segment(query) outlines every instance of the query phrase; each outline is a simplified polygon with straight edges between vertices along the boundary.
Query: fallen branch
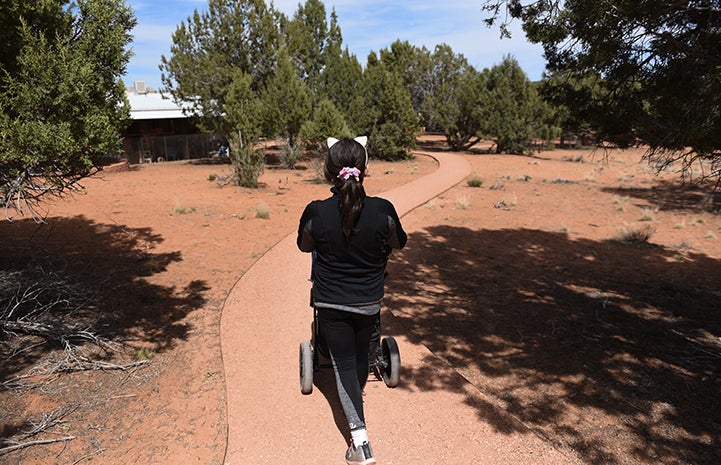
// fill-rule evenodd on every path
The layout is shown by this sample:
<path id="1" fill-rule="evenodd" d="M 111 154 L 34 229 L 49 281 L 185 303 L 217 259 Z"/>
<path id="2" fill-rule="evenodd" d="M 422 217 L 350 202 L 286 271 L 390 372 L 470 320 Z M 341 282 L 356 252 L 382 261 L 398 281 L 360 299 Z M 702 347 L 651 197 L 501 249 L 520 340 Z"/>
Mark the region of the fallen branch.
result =
<path id="1" fill-rule="evenodd" d="M 20 375 L 0 383 L 0 387 L 4 390 L 23 389 L 27 389 L 35 387 L 41 384 L 39 383 L 23 383 L 22 380 L 36 376 L 31 374 L 25 375 Z"/>
<path id="2" fill-rule="evenodd" d="M 39 421 L 29 420 L 30 429 L 12 438 L 0 439 L 0 444 L 10 444 L 12 445 L 0 448 L 0 455 L 31 446 L 38 445 L 47 444 L 75 439 L 75 436 L 68 436 L 52 439 L 43 439 L 24 442 L 20 442 L 42 433 L 48 433 L 50 429 L 64 422 L 63 418 L 68 414 L 76 410 L 79 407 L 76 405 L 67 406 L 61 407 L 49 413 L 43 413 Z"/>
<path id="3" fill-rule="evenodd" d="M 694 358 L 706 358 L 710 357 L 718 359 L 721 359 L 721 354 L 699 347 L 698 342 L 685 334 L 677 330 L 673 329 L 672 328 L 671 332 L 678 335 L 684 339 L 691 347 L 693 349 L 697 351 L 707 355 L 707 357 L 691 357 Z"/>
<path id="4" fill-rule="evenodd" d="M 43 372 L 38 366 L 38 374 L 51 375 L 56 373 L 71 372 L 90 371 L 97 370 L 101 371 L 110 370 L 114 370 L 127 371 L 148 364 L 149 360 L 141 360 L 123 364 L 119 364 L 107 362 L 90 358 L 81 353 L 77 353 L 78 349 L 66 349 L 64 358 L 60 360 L 49 360 L 45 363 L 46 367 Z"/>
<path id="5" fill-rule="evenodd" d="M 721 354 L 715 353 L 704 349 L 692 343 L 689 343 L 694 350 L 701 352 L 713 358 L 720 359 L 721 359 Z"/>
<path id="6" fill-rule="evenodd" d="M 75 436 L 68 436 L 66 437 L 43 440 L 39 440 L 31 441 L 23 443 L 17 443 L 11 446 L 0 448 L 0 455 L 2 455 L 13 451 L 32 446 L 37 445 L 49 444 L 54 443 L 67 441 L 75 439 Z"/>

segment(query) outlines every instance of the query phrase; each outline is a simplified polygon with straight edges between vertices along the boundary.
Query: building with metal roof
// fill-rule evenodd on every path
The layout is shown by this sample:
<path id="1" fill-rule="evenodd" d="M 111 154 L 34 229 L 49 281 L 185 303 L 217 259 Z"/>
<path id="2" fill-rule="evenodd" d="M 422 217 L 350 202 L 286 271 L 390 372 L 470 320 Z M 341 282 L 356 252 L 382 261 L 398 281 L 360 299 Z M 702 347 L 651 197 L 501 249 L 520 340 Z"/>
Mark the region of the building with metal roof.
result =
<path id="1" fill-rule="evenodd" d="M 130 107 L 131 123 L 123 135 L 123 150 L 130 163 L 144 163 L 205 158 L 216 154 L 221 146 L 226 144 L 219 136 L 202 133 L 189 117 L 184 114 L 183 109 L 168 96 L 147 88 L 144 82 L 136 81 L 126 94 Z"/>

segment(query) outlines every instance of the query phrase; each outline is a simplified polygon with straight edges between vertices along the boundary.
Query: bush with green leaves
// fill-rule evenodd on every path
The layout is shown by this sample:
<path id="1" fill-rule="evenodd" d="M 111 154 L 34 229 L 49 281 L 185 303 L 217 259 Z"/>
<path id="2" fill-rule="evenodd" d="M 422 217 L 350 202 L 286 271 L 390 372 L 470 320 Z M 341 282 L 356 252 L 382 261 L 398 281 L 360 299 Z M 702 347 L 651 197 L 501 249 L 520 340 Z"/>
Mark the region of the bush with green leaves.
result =
<path id="1" fill-rule="evenodd" d="M 280 158 L 281 164 L 284 168 L 294 169 L 298 161 L 303 157 L 305 150 L 305 145 L 301 143 L 293 145 L 283 144 L 281 148 Z"/>
<path id="2" fill-rule="evenodd" d="M 305 122 L 301 130 L 301 139 L 307 143 L 311 150 L 320 153 L 324 153 L 327 137 L 334 137 L 338 139 L 353 136 L 340 110 L 328 99 L 322 99 L 314 110 L 312 119 Z"/>
<path id="3" fill-rule="evenodd" d="M 456 151 L 467 150 L 480 141 L 479 132 L 483 123 L 481 109 L 487 104 L 485 82 L 482 75 L 473 68 L 461 54 L 455 54 L 449 46 L 443 44 L 436 47 L 431 57 L 434 63 L 433 84 L 433 91 L 427 99 L 426 108 L 431 129 L 443 131 L 449 148 Z"/>
<path id="4" fill-rule="evenodd" d="M 287 50 L 282 47 L 277 56 L 277 62 L 272 75 L 260 93 L 260 100 L 262 104 L 261 114 L 264 122 L 264 133 L 270 137 L 281 136 L 285 139 L 288 146 L 294 146 L 298 143 L 301 128 L 311 112 L 311 95 L 306 84 L 299 78 Z"/>
<path id="5" fill-rule="evenodd" d="M 60 195 L 77 187 L 79 180 L 93 173 L 108 155 L 120 151 L 120 130 L 128 121 L 129 113 L 122 76 L 130 56 L 128 47 L 136 20 L 131 10 L 123 0 L 78 0 L 72 9 L 63 5 L 67 2 L 30 2 L 22 0 L 3 0 L 0 4 L 0 143 L 0 208 L 4 208 L 7 216 L 10 209 L 34 214 L 34 208 L 48 195 Z"/>
<path id="6" fill-rule="evenodd" d="M 366 114 L 368 119 L 365 134 L 369 137 L 368 150 L 370 155 L 383 160 L 392 161 L 411 158 L 411 150 L 416 147 L 415 137 L 420 131 L 420 120 L 413 109 L 409 92 L 405 87 L 400 75 L 387 69 L 386 65 L 372 52 L 368 59 L 368 65 L 364 75 L 365 101 Z"/>
<path id="7" fill-rule="evenodd" d="M 659 170 L 680 164 L 682 174 L 693 177 L 721 179 L 721 167 L 721 11 L 718 1 L 644 1 L 600 2 L 592 0 L 557 1 L 483 0 L 481 9 L 487 12 L 486 24 L 499 23 L 502 35 L 510 36 L 508 25 L 514 19 L 520 21 L 528 41 L 542 45 L 547 63 L 546 95 L 556 104 L 564 106 L 566 128 L 579 134 L 586 133 L 597 143 L 611 142 L 623 148 L 641 143 L 649 147 L 645 157 Z M 700 161 L 706 169 L 697 170 Z"/>
<path id="8" fill-rule="evenodd" d="M 265 164 L 265 156 L 263 150 L 248 145 L 242 146 L 237 143 L 237 139 L 231 139 L 231 163 L 234 169 L 234 178 L 236 184 L 243 187 L 256 188 L 259 186 L 259 176 L 263 173 Z"/>
<path id="9" fill-rule="evenodd" d="M 507 56 L 502 63 L 484 71 L 487 93 L 485 104 L 482 110 L 483 132 L 494 138 L 497 153 L 509 153 L 520 154 L 527 153 L 540 146 L 534 144 L 535 139 L 551 138 L 557 136 L 560 132 L 554 124 L 555 114 L 551 109 L 540 97 L 536 88 L 514 58 Z"/>

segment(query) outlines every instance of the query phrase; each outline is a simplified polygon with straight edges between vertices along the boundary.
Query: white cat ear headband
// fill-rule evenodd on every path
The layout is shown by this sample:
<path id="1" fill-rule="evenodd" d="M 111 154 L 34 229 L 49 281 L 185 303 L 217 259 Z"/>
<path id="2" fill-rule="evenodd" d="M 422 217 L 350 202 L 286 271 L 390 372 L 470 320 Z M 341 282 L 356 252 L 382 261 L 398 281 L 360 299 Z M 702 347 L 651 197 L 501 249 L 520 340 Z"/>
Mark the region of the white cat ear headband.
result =
<path id="1" fill-rule="evenodd" d="M 365 151 L 365 164 L 367 168 L 369 162 L 367 150 L 366 146 L 367 144 L 367 136 L 358 136 L 353 139 L 361 145 L 362 145 Z M 340 140 L 332 137 L 327 138 L 327 144 L 329 149 Z"/>

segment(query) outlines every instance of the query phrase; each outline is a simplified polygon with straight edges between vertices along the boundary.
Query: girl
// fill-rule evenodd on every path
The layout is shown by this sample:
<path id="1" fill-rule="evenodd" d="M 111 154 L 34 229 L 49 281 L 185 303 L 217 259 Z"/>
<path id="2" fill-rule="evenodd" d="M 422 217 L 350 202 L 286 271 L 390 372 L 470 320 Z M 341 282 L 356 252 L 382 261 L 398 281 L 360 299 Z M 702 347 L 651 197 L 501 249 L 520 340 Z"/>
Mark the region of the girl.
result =
<path id="1" fill-rule="evenodd" d="M 319 331 L 323 334 L 334 368 L 339 397 L 351 432 L 351 440 L 345 456 L 348 465 L 370 465 L 376 463 L 369 443 L 363 409 L 362 395 L 369 373 L 369 345 L 384 293 L 385 266 L 392 248 L 403 248 L 408 238 L 390 201 L 376 197 L 366 197 L 363 184 L 369 158 L 365 148 L 367 137 L 351 138 L 339 140 L 329 137 L 324 172 L 326 180 L 333 185 L 331 197 L 325 200 L 316 200 L 307 205 L 300 219 L 297 240 L 298 248 L 304 252 L 315 252 L 312 295 L 314 305 L 318 310 Z"/>

